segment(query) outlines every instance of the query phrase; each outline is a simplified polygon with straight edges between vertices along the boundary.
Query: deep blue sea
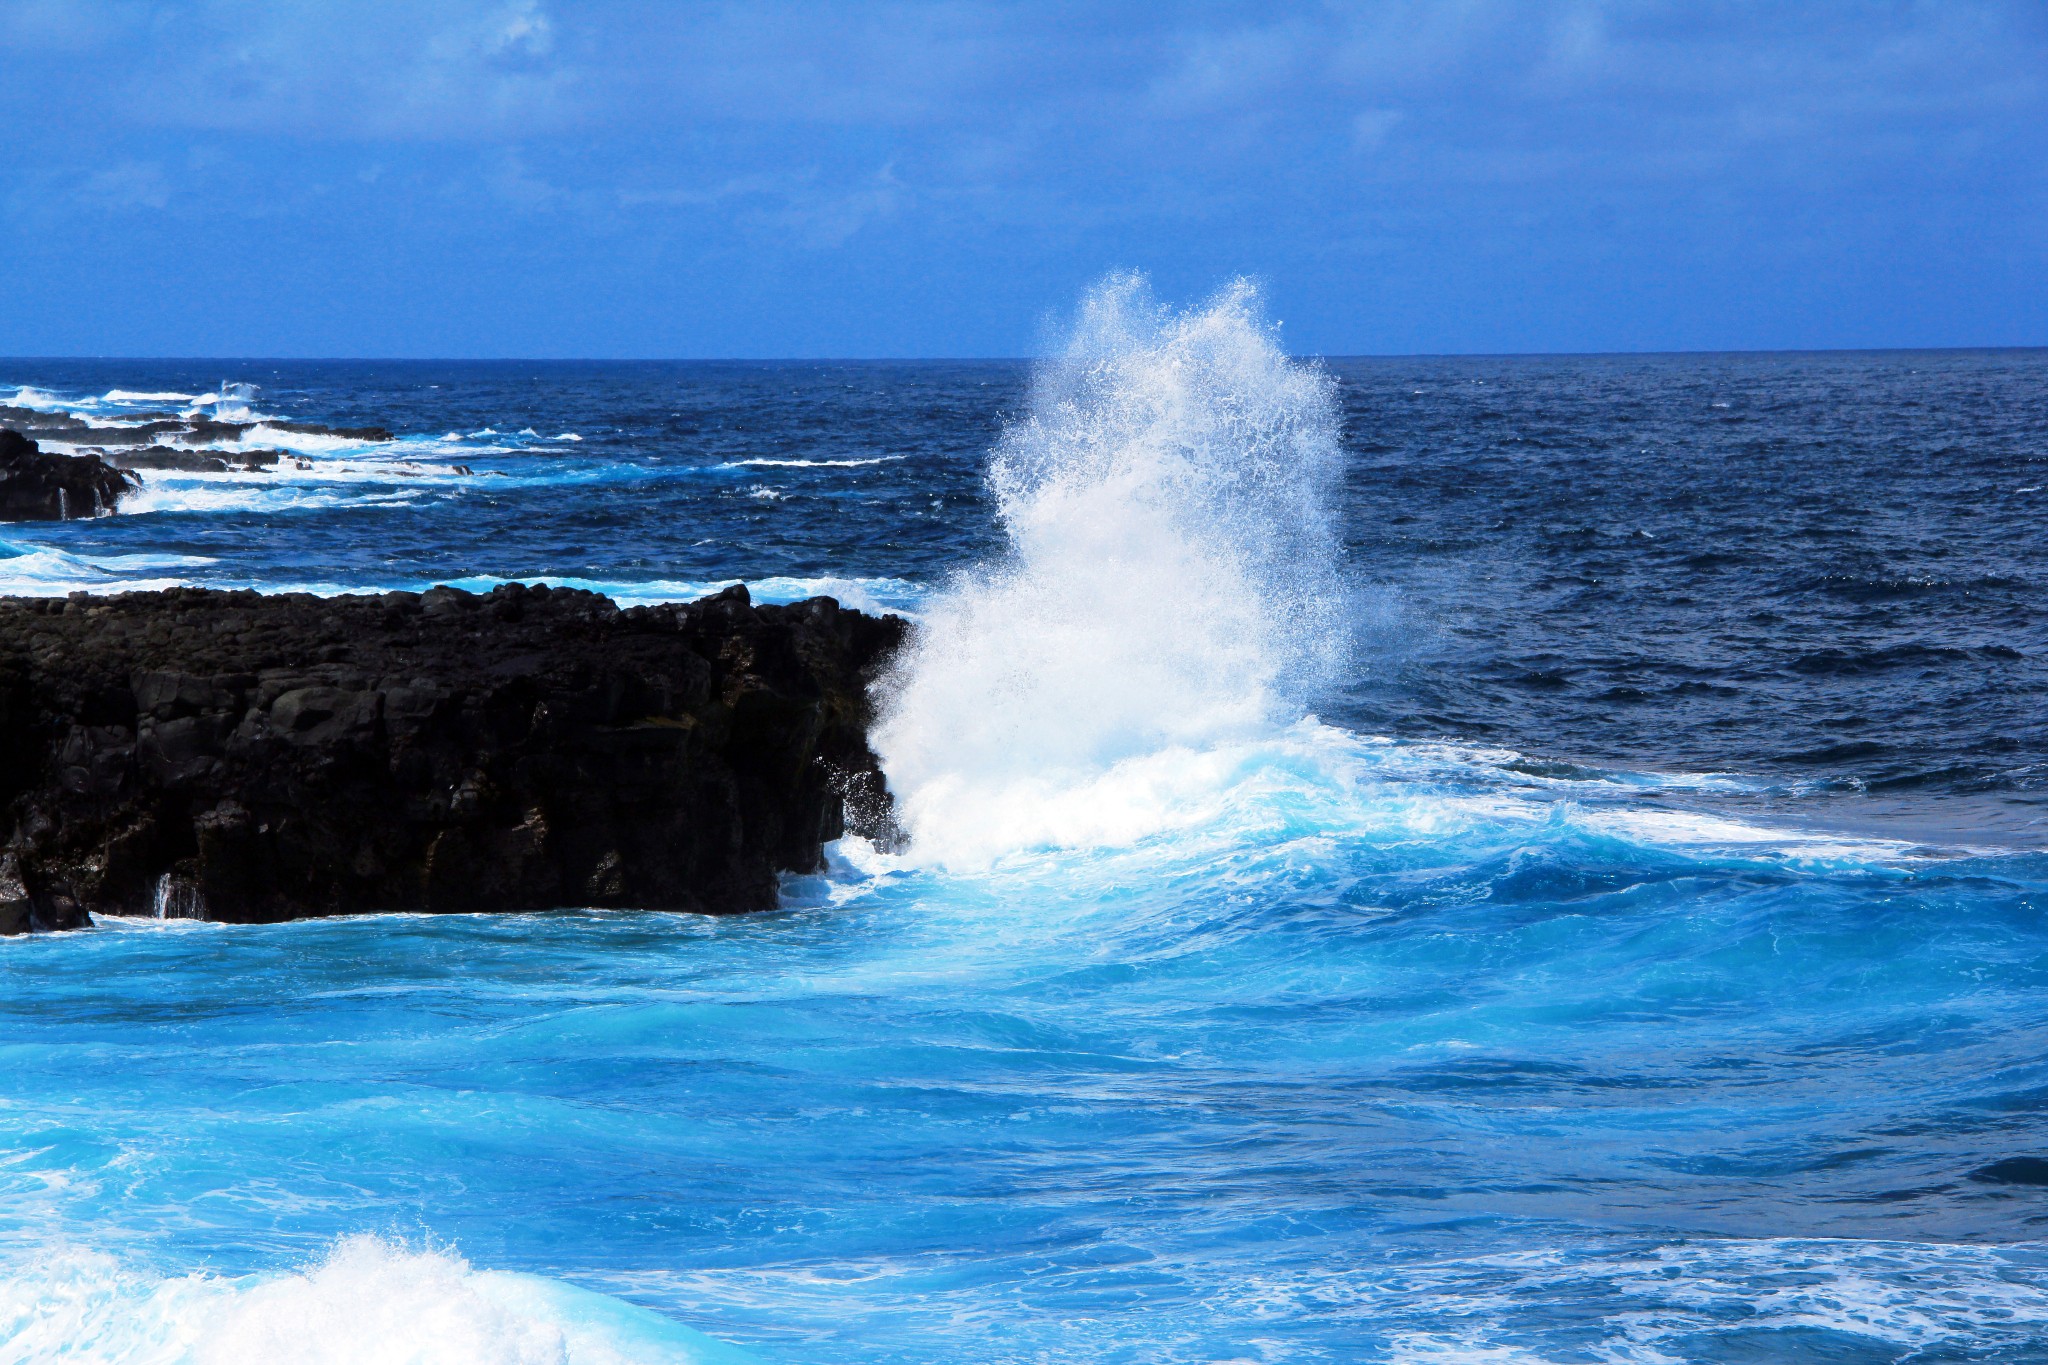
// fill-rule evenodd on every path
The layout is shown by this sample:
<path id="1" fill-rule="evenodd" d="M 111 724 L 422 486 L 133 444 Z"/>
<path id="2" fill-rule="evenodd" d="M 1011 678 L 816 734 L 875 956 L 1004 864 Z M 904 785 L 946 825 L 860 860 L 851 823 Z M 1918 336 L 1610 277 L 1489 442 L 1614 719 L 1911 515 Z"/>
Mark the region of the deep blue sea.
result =
<path id="1" fill-rule="evenodd" d="M 53 593 L 192 583 L 335 591 L 547 578 L 646 602 L 746 580 L 763 600 L 826 594 L 915 616 L 920 642 L 886 686 L 878 740 L 911 840 L 897 853 L 848 840 L 772 914 L 723 919 L 649 913 L 373 917 L 254 927 L 150 920 L 0 942 L 0 1361 L 187 1362 L 1450 1362 L 1478 1364 L 2048 1361 L 2048 351 L 1289 361 L 1241 298 L 1166 316 L 1110 292 L 1090 303 L 1070 350 L 1046 363 L 677 364 L 0 361 L 0 401 L 116 419 L 190 409 L 393 428 L 390 445 L 254 431 L 301 459 L 262 474 L 156 474 L 118 515 L 0 530 L 0 592 Z"/>

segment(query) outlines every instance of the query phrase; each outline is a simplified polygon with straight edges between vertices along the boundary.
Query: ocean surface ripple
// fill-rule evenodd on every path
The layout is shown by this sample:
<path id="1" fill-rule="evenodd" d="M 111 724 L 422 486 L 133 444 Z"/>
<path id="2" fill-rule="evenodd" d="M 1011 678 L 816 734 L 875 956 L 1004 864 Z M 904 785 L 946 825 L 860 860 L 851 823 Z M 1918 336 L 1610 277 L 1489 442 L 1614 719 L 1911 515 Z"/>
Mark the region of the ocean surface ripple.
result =
<path id="1" fill-rule="evenodd" d="M 316 449 L 284 476 L 157 476 L 135 512 L 6 532 L 0 576 L 16 592 L 189 580 L 325 590 L 544 575 L 652 598 L 740 578 L 912 610 L 923 634 L 890 686 L 884 733 L 912 838 L 892 852 L 849 839 L 772 914 L 725 920 L 628 912 L 376 918 L 251 927 L 146 920 L 0 943 L 0 1361 L 895 1362 L 2028 1362 L 2048 1357 L 2048 855 L 2043 850 L 2048 355 L 2034 353 L 1289 362 L 1245 290 L 1175 313 L 1126 280 L 1093 295 L 1069 347 L 1043 365 L 377 365 L 7 362 L 14 403 L 105 414 L 246 394 L 259 412 L 397 430 L 403 450 Z"/>

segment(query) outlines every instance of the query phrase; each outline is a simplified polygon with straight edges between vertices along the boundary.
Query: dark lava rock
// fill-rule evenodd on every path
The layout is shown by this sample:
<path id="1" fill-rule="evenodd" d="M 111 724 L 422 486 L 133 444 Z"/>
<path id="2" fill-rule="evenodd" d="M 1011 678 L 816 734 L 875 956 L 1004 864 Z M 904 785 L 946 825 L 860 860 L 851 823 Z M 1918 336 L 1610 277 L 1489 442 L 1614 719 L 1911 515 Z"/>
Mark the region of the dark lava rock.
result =
<path id="1" fill-rule="evenodd" d="M 274 467 L 286 453 L 275 449 L 216 452 L 161 445 L 152 445 L 138 449 L 119 449 L 112 451 L 96 451 L 117 468 L 129 470 L 145 469 L 185 472 L 219 473 L 232 471 L 255 472 Z"/>
<path id="2" fill-rule="evenodd" d="M 54 413 L 11 405 L 0 405 L 0 424 L 21 431 L 76 431 L 90 426 L 82 419 L 69 413 Z"/>
<path id="3" fill-rule="evenodd" d="M 183 436 L 186 440 L 201 442 L 237 441 L 260 424 L 253 422 L 226 422 L 200 417 L 194 417 L 177 424 L 176 434 Z"/>
<path id="4" fill-rule="evenodd" d="M 0 932 L 87 926 L 93 913 L 185 915 L 244 922 L 369 911 L 468 911 L 600 906 L 731 912 L 771 907 L 781 874 L 819 869 L 823 844 L 850 828 L 879 835 L 889 827 L 888 794 L 867 739 L 869 681 L 903 639 L 904 622 L 843 609 L 830 599 L 756 608 L 740 587 L 693 604 L 623 610 L 587 592 L 509 586 L 480 597 L 453 589 L 338 598 L 185 589 L 72 600 L 0 599 Z"/>
<path id="5" fill-rule="evenodd" d="M 194 430 L 193 425 L 177 419 L 144 422 L 130 426 L 107 425 L 89 425 L 82 430 L 68 431 L 62 439 L 75 444 L 88 444 L 100 447 L 153 444 L 162 436 L 188 436 Z"/>
<path id="6" fill-rule="evenodd" d="M 369 442 L 386 442 L 394 440 L 395 436 L 389 429 L 379 426 L 347 427 L 335 427 L 317 423 L 281 420 L 267 420 L 262 425 L 289 433 L 319 435 Z"/>
<path id="7" fill-rule="evenodd" d="M 221 456 L 206 452 L 162 445 L 153 445 L 138 449 L 128 449 L 104 452 L 106 458 L 118 468 L 164 470 L 187 472 L 227 472 L 231 466 Z"/>
<path id="8" fill-rule="evenodd" d="M 114 509 L 122 495 L 139 486 L 139 481 L 94 455 L 66 455 L 42 452 L 36 442 L 13 430 L 0 429 L 0 521 L 49 520 L 90 517 Z"/>

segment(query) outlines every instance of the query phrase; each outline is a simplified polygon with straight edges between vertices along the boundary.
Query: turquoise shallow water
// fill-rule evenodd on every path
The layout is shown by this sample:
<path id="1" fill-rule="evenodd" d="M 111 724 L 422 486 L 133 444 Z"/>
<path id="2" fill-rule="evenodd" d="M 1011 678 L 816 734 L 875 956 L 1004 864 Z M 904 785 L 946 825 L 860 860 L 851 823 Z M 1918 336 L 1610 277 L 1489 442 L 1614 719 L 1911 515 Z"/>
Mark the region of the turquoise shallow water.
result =
<path id="1" fill-rule="evenodd" d="M 888 685 L 879 743 L 913 838 L 904 852 L 845 842 L 771 914 L 731 920 L 590 911 L 237 926 L 158 920 L 0 942 L 0 1363 L 526 1362 L 1482 1362 L 1486 1365 L 2039 1362 L 2048 1348 L 2048 869 L 2039 816 L 2048 766 L 2043 354 L 1287 362 L 1241 302 L 1154 316 L 1111 290 L 1094 297 L 1064 366 L 918 366 L 515 366 L 6 361 L 15 402 L 120 421 L 165 404 L 396 428 L 396 444 L 307 440 L 272 474 L 157 475 L 119 516 L 6 531 L 0 585 L 13 592 L 107 591 L 173 581 L 333 590 L 546 577 L 656 600 L 745 577 L 768 599 L 822 592 L 917 613 L 923 646 Z"/>
<path id="2" fill-rule="evenodd" d="M 2040 1188 L 1982 1174 L 2038 1148 L 2048 865 L 2038 856 L 1934 859 L 1673 817 L 1645 830 L 1640 802 L 1503 773 L 1477 756 L 1404 751 L 1310 727 L 1193 765 L 1213 784 L 1170 833 L 1086 855 L 1020 852 L 964 877 L 853 849 L 779 913 L 734 921 L 628 914 L 385 918 L 253 928 L 158 922 L 5 944 L 7 1319 L 131 1276 L 149 1295 L 194 1272 L 254 1282 L 176 1319 L 201 1350 L 241 1322 L 230 1310 L 358 1233 L 357 1266 L 283 1283 L 297 1305 L 372 1304 L 458 1252 L 480 1272 L 446 1276 L 451 1301 L 512 1270 L 645 1306 L 771 1360 L 2036 1360 L 2048 1346 L 2048 1259 L 2027 1243 L 2043 1213 Z M 588 1323 L 591 1309 L 524 1290 L 486 1320 L 532 1327 L 532 1355 L 447 1327 L 457 1359 L 558 1359 L 549 1334 Z M 177 1359 L 105 1349 L 137 1311 L 115 1303 L 70 1338 L 79 1359 Z M 630 1326 L 615 1335 L 621 1359 L 690 1359 L 688 1348 Z"/>

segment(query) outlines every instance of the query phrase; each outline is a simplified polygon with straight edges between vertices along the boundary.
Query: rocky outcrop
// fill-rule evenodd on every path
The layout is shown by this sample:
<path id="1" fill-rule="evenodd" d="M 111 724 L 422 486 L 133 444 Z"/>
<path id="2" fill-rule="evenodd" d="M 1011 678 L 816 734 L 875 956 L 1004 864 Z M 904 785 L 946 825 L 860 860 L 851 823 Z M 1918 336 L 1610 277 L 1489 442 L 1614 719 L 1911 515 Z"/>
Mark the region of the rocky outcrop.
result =
<path id="1" fill-rule="evenodd" d="M 149 444 L 168 439 L 189 444 L 240 440 L 259 427 L 287 433 L 323 436 L 368 443 L 390 442 L 396 438 L 390 429 L 377 425 L 341 427 L 320 423 L 268 418 L 239 421 L 218 419 L 194 412 L 124 412 L 115 420 L 94 421 L 69 413 L 0 404 L 0 425 L 22 432 L 35 432 L 61 443 L 88 444 L 101 447 Z"/>
<path id="2" fill-rule="evenodd" d="M 0 425 L 20 431 L 64 432 L 86 430 L 91 425 L 83 419 L 67 413 L 51 412 L 14 405 L 0 404 Z"/>
<path id="3" fill-rule="evenodd" d="M 117 449 L 110 451 L 96 451 L 117 468 L 129 470 L 152 470 L 209 473 L 222 473 L 231 471 L 256 472 L 276 467 L 288 453 L 274 449 L 260 449 L 232 452 L 233 460 L 202 450 L 156 445 L 151 445 L 137 449 Z"/>
<path id="4" fill-rule="evenodd" d="M 781 874 L 818 869 L 824 844 L 852 827 L 878 833 L 888 825 L 887 792 L 866 739 L 869 680 L 902 639 L 903 622 L 841 608 L 829 599 L 757 608 L 741 587 L 694 604 L 622 610 L 594 593 L 509 586 L 479 597 L 451 589 L 330 599 L 191 589 L 64 601 L 0 599 L 0 933 L 85 926 L 93 914 L 183 915 L 242 922 L 373 911 L 465 911 L 601 906 L 731 912 L 772 906 Z"/>
<path id="5" fill-rule="evenodd" d="M 316 435 L 366 442 L 389 442 L 395 439 L 394 433 L 387 428 L 375 425 L 352 427 L 337 427 L 317 423 L 270 419 L 259 425 L 290 433 Z"/>
<path id="6" fill-rule="evenodd" d="M 68 455 L 41 451 L 37 443 L 14 430 L 0 429 L 0 521 L 51 520 L 90 517 L 114 510 L 121 496 L 139 486 L 139 481 L 94 455 Z"/>

